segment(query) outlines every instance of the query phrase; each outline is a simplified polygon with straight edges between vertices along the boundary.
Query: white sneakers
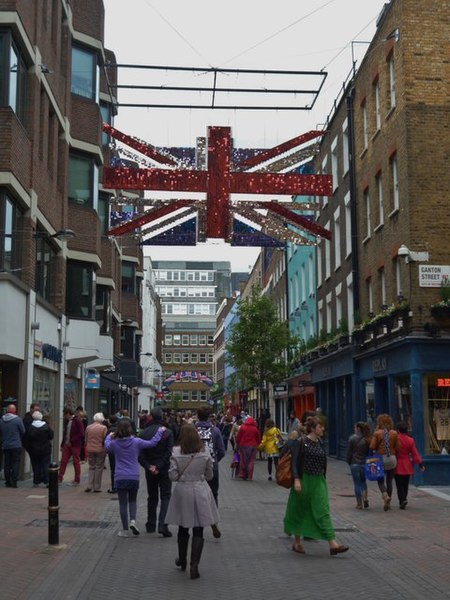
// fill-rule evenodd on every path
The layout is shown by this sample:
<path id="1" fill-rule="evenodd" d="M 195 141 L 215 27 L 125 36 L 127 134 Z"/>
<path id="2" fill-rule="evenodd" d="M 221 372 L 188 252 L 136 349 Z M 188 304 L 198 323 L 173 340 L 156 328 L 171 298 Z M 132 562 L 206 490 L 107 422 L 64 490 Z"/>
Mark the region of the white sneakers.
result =
<path id="1" fill-rule="evenodd" d="M 135 520 L 131 520 L 130 523 L 130 529 L 134 535 L 140 535 L 140 532 L 136 525 Z"/>
<path id="2" fill-rule="evenodd" d="M 125 538 L 129 537 L 128 535 L 128 531 L 126 530 L 120 530 L 117 535 L 120 537 L 125 537 Z"/>

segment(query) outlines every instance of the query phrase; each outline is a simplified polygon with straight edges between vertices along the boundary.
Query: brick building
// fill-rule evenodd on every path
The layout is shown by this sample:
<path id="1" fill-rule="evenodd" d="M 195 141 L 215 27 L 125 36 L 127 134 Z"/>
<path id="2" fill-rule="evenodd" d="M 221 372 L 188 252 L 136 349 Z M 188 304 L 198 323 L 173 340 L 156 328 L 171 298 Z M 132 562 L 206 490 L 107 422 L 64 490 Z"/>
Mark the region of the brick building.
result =
<path id="1" fill-rule="evenodd" d="M 309 357 L 312 379 L 316 386 L 317 404 L 323 407 L 333 425 L 329 431 L 330 452 L 341 457 L 353 422 L 362 419 L 371 421 L 376 414 L 388 411 L 396 422 L 400 419 L 407 421 L 427 469 L 416 481 L 432 484 L 449 483 L 448 456 L 450 441 L 449 363 L 450 327 L 446 306 L 434 306 L 447 297 L 447 281 L 450 270 L 450 253 L 445 241 L 448 236 L 448 193 L 450 181 L 447 158 L 450 150 L 447 69 L 448 23 L 450 16 L 449 4 L 430 0 L 425 10 L 412 0 L 393 0 L 385 5 L 377 23 L 377 31 L 357 72 L 347 86 L 327 129 L 316 164 L 318 170 L 325 166 L 333 172 L 335 189 L 319 216 L 321 224 L 330 226 L 334 236 L 331 243 L 322 242 L 318 258 L 318 320 L 330 334 L 346 314 L 352 337 L 351 352 L 336 345 L 336 339 L 327 339 L 321 357 Z"/>
<path id="2" fill-rule="evenodd" d="M 57 440 L 63 404 L 84 405 L 89 415 L 100 409 L 107 413 L 120 407 L 133 410 L 133 389 L 138 378 L 139 338 L 142 317 L 139 302 L 142 267 L 140 248 L 130 240 L 113 241 L 105 236 L 109 226 L 109 211 L 115 191 L 102 189 L 102 165 L 110 159 L 109 141 L 102 133 L 102 121 L 111 121 L 116 111 L 110 85 L 115 82 L 114 55 L 103 46 L 104 9 L 101 0 L 71 3 L 62 1 L 41 3 L 7 2 L 0 7 L 0 63 L 2 67 L 0 91 L 0 296 L 3 302 L 0 317 L 0 400 L 4 405 L 13 399 L 18 405 L 19 414 L 23 414 L 32 402 L 39 402 L 55 428 Z M 60 446 L 55 442 L 55 455 Z"/>

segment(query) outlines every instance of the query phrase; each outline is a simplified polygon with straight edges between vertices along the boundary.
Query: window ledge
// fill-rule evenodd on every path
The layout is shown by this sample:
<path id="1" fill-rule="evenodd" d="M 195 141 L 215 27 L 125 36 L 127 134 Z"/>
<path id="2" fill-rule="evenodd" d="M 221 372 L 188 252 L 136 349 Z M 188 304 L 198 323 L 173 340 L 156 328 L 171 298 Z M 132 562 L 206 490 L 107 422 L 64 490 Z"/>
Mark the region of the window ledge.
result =
<path id="1" fill-rule="evenodd" d="M 371 140 L 373 141 L 380 135 L 381 131 L 381 130 L 379 127 L 374 133 L 372 136 Z"/>
<path id="2" fill-rule="evenodd" d="M 366 146 L 362 151 L 360 154 L 360 159 L 363 159 L 366 154 L 367 154 L 368 150 L 368 146 Z"/>
<path id="3" fill-rule="evenodd" d="M 377 232 L 384 228 L 384 222 L 379 223 L 374 229 L 374 232 Z"/>
<path id="4" fill-rule="evenodd" d="M 392 213 L 389 213 L 388 217 L 391 218 L 398 214 L 400 209 L 398 208 L 400 207 L 398 207 L 394 208 L 391 212 Z"/>
<path id="5" fill-rule="evenodd" d="M 371 239 L 371 235 L 369 233 L 369 235 L 365 237 L 362 241 L 363 246 L 364 245 Z"/>

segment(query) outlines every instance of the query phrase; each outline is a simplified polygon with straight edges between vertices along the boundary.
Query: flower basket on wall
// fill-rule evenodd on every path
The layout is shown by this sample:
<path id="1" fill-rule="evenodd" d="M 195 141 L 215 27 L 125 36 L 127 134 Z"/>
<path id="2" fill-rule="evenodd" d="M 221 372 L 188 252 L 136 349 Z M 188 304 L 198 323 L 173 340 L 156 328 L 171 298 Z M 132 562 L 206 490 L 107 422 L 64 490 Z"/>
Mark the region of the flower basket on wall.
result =
<path id="1" fill-rule="evenodd" d="M 438 320 L 446 319 L 450 319 L 450 305 L 446 305 L 438 304 L 430 307 L 430 312 L 433 317 Z"/>

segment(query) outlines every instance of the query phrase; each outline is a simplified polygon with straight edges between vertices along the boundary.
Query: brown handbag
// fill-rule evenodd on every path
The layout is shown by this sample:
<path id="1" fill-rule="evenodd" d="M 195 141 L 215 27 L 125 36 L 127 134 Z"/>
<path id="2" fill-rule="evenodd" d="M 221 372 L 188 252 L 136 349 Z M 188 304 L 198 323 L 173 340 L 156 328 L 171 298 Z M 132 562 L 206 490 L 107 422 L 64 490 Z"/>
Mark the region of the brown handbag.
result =
<path id="1" fill-rule="evenodd" d="M 277 484 L 288 489 L 292 487 L 293 483 L 294 483 L 292 475 L 291 462 L 292 455 L 290 450 L 287 450 L 281 457 L 278 463 L 276 470 L 276 480 Z"/>

